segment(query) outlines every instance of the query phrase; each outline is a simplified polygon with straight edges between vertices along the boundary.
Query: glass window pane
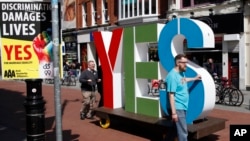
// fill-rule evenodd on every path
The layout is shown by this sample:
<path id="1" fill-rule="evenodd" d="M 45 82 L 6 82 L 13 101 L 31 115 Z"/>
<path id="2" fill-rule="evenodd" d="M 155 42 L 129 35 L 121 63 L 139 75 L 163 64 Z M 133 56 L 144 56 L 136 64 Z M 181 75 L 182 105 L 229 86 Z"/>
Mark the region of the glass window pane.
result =
<path id="1" fill-rule="evenodd" d="M 148 0 L 144 0 L 144 7 L 145 11 L 144 9 L 144 14 L 149 14 L 149 7 L 150 9 L 149 5 L 149 1 Z"/>
<path id="2" fill-rule="evenodd" d="M 138 8 L 137 10 L 137 0 L 134 0 L 134 16 L 135 16 L 139 15 L 137 13 Z"/>
<path id="3" fill-rule="evenodd" d="M 126 11 L 125 7 L 126 3 L 125 5 L 125 0 L 122 0 L 121 3 L 121 18 L 125 18 L 125 11 Z"/>
<path id="4" fill-rule="evenodd" d="M 152 0 L 152 14 L 157 14 L 156 9 L 156 0 Z"/>
<path id="5" fill-rule="evenodd" d="M 139 15 L 142 15 L 142 2 L 140 0 L 139 5 Z"/>
<path id="6" fill-rule="evenodd" d="M 184 7 L 190 7 L 191 5 L 191 0 L 182 0 L 183 6 Z"/>

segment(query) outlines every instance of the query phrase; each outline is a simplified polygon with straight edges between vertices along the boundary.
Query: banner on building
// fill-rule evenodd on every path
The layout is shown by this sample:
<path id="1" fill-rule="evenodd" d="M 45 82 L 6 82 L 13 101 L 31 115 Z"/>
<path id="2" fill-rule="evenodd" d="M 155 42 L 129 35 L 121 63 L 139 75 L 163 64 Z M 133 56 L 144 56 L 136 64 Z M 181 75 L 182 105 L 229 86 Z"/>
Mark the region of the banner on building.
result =
<path id="1" fill-rule="evenodd" d="M 76 0 L 64 0 L 63 3 L 63 21 L 62 19 L 63 27 L 61 28 L 66 29 L 76 28 Z"/>
<path id="2" fill-rule="evenodd" d="M 1 6 L 0 11 L 1 16 L 0 20 L 1 36 L 1 40 L 2 74 L 2 79 L 24 79 L 47 78 L 53 78 L 53 53 L 52 34 L 51 11 L 51 2 L 1 2 L 0 5 Z"/>

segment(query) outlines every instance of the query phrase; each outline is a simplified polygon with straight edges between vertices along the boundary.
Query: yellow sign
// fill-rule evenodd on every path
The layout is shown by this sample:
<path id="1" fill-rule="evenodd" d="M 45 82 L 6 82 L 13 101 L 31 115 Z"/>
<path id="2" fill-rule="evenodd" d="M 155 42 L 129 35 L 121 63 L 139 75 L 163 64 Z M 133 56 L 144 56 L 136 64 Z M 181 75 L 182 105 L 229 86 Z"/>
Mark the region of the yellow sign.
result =
<path id="1" fill-rule="evenodd" d="M 25 79 L 48 78 L 53 78 L 53 46 L 52 42 L 51 3 L 47 2 L 7 2 L 1 2 L 0 5 L 1 7 L 0 12 L 1 16 L 0 21 L 1 27 L 1 36 L 2 78 L 5 79 Z"/>

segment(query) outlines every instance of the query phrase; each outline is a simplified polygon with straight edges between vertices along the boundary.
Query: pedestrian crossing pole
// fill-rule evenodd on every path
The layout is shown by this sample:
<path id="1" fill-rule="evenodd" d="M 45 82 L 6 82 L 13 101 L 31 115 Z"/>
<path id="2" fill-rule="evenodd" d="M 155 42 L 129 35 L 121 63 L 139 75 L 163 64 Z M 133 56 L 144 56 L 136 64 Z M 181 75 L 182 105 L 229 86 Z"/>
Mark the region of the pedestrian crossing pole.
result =
<path id="1" fill-rule="evenodd" d="M 45 107 L 44 109 L 45 102 L 42 95 L 42 79 L 26 79 L 25 82 L 26 82 L 27 96 L 27 97 L 24 102 L 24 105 L 26 109 L 26 125 L 27 137 L 27 141 L 45 141 L 45 113 L 44 115 Z M 51 0 L 52 14 L 52 31 L 53 53 L 53 61 L 54 83 L 54 89 L 55 101 L 56 123 L 56 141 L 63 141 L 62 136 L 62 129 L 61 108 L 60 83 L 59 54 L 59 42 L 60 44 L 59 35 L 59 20 L 60 20 L 58 15 L 59 9 L 59 5 L 58 0 Z"/>
<path id="2" fill-rule="evenodd" d="M 54 74 L 54 91 L 55 103 L 56 121 L 56 141 L 63 141 L 62 136 L 62 119 L 61 108 L 62 110 L 61 101 L 60 77 L 59 60 L 60 60 L 59 55 L 60 57 L 59 48 L 60 40 L 59 31 L 59 20 L 60 22 L 59 15 L 59 5 L 58 0 L 51 0 L 52 10 L 52 32 L 53 50 L 53 54 L 54 58 L 53 63 L 54 64 L 53 68 Z"/>

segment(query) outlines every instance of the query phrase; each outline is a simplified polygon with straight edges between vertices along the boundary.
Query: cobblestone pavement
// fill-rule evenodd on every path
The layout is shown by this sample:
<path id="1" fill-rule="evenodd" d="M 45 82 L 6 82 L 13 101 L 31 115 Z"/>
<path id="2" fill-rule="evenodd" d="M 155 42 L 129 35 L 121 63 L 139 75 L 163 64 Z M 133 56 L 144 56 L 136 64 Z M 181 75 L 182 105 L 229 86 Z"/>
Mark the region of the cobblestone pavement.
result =
<path id="1" fill-rule="evenodd" d="M 110 128 L 104 129 L 100 127 L 97 118 L 93 119 L 80 120 L 79 111 L 81 104 L 81 96 L 79 84 L 76 86 L 62 86 L 61 89 L 62 124 L 62 129 L 63 141 L 161 141 L 161 136 L 160 131 L 149 125 L 142 125 L 130 121 L 112 120 Z M 0 80 L 0 141 L 26 141 L 26 118 L 25 109 L 23 104 L 26 97 L 26 85 L 24 81 L 6 81 Z M 229 126 L 232 124 L 246 124 L 250 125 L 250 113 L 249 106 L 250 92 L 244 90 L 245 100 L 242 106 L 238 107 L 222 105 L 216 105 L 213 111 L 208 115 L 215 117 L 224 118 L 227 120 L 225 129 L 212 134 L 199 140 L 202 141 L 229 141 Z M 52 84 L 42 84 L 42 94 L 46 102 L 45 107 L 45 123 L 46 141 L 56 141 L 55 111 L 54 88 Z"/>

